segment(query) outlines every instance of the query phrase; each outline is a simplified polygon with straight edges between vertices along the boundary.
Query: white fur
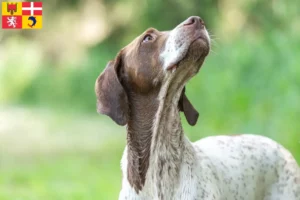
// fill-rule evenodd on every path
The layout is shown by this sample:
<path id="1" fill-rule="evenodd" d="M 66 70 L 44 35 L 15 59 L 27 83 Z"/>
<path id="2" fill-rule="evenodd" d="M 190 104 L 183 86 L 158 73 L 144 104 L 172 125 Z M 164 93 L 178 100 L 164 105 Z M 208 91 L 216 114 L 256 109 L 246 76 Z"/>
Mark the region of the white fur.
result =
<path id="1" fill-rule="evenodd" d="M 163 199 L 186 200 L 191 200 L 195 199 L 204 200 L 221 200 L 225 199 L 232 200 L 300 200 L 300 173 L 299 168 L 290 153 L 280 145 L 269 139 L 261 136 L 247 135 L 240 136 L 225 136 L 209 137 L 192 144 L 186 137 L 184 141 L 186 147 L 184 153 L 178 180 L 174 180 L 170 179 L 166 181 L 175 182 L 176 187 L 172 196 L 168 196 L 167 191 Z M 131 187 L 126 178 L 127 170 L 127 157 L 125 149 L 122 161 L 122 169 L 124 177 L 122 188 L 119 199 L 142 200 L 148 200 L 159 199 L 155 190 L 156 183 L 151 181 L 150 174 L 159 169 L 149 169 L 145 185 L 142 191 L 138 195 Z"/>

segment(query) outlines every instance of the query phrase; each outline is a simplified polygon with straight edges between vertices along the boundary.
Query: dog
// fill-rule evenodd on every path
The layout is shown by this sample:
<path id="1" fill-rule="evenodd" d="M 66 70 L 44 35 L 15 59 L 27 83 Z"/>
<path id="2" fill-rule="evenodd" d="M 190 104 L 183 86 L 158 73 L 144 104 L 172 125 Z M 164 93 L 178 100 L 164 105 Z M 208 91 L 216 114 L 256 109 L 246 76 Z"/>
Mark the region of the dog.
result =
<path id="1" fill-rule="evenodd" d="M 119 196 L 120 200 L 240 200 L 300 200 L 300 170 L 293 156 L 283 147 L 277 143 L 265 137 L 248 134 L 236 136 L 218 136 L 205 138 L 192 144 L 184 134 L 179 113 L 183 112 L 190 125 L 195 125 L 199 115 L 187 97 L 185 91 L 185 84 L 198 72 L 210 50 L 210 39 L 203 20 L 193 15 L 170 31 L 159 31 L 153 28 L 148 29 L 120 51 L 114 60 L 110 61 L 103 72 L 98 77 L 95 84 L 95 91 L 97 99 L 97 111 L 102 114 L 107 115 L 119 125 L 127 125 L 127 144 L 121 162 L 121 166 L 123 174 L 122 188 Z"/>

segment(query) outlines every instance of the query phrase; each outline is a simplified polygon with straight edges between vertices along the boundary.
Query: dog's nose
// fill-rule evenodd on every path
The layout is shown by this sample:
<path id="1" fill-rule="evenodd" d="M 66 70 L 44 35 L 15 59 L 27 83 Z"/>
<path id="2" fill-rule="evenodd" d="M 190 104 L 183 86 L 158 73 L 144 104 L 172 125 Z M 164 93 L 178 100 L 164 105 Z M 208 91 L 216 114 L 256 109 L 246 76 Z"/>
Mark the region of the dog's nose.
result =
<path id="1" fill-rule="evenodd" d="M 182 23 L 184 24 L 182 25 L 187 26 L 198 26 L 202 28 L 203 28 L 205 24 L 204 25 L 204 21 L 199 17 L 197 16 L 194 16 L 190 17 Z"/>

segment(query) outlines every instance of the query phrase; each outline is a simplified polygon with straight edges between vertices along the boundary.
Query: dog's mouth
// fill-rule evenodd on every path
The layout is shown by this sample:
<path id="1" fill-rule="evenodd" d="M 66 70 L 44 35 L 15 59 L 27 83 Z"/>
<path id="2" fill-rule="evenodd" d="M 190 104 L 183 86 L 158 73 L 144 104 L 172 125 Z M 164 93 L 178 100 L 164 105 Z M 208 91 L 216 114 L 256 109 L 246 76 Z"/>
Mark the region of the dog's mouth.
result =
<path id="1" fill-rule="evenodd" d="M 171 71 L 172 73 L 176 71 L 176 69 L 180 67 L 182 63 L 186 60 L 189 55 L 189 50 L 192 45 L 197 42 L 201 42 L 203 46 L 204 44 L 205 46 L 206 47 L 201 47 L 201 55 L 197 58 L 199 59 L 193 59 L 193 61 L 197 62 L 199 60 L 203 58 L 203 56 L 206 57 L 208 55 L 210 47 L 209 40 L 207 37 L 202 34 L 201 34 L 193 40 L 192 41 L 190 44 L 188 49 L 182 57 L 182 58 L 178 60 L 178 62 L 174 64 L 167 67 L 167 71 Z"/>

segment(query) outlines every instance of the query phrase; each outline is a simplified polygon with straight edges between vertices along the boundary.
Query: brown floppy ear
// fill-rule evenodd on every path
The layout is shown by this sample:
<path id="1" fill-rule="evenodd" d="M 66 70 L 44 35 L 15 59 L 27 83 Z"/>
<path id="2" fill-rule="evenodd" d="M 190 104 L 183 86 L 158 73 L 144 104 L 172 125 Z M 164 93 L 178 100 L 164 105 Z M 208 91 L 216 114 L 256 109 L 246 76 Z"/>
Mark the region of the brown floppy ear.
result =
<path id="1" fill-rule="evenodd" d="M 193 106 L 188 99 L 185 94 L 185 88 L 184 86 L 179 102 L 179 110 L 183 112 L 188 122 L 191 126 L 194 126 L 198 120 L 199 114 L 195 108 Z"/>
<path id="2" fill-rule="evenodd" d="M 98 113 L 104 114 L 108 116 L 112 119 L 119 125 L 123 125 L 127 124 L 128 118 L 128 110 L 129 108 L 127 95 L 118 77 L 118 70 L 120 69 L 122 61 L 121 54 L 120 52 L 114 61 L 110 61 L 107 65 L 105 69 L 100 75 L 97 79 L 95 85 L 95 91 L 97 99 L 97 109 Z"/>

